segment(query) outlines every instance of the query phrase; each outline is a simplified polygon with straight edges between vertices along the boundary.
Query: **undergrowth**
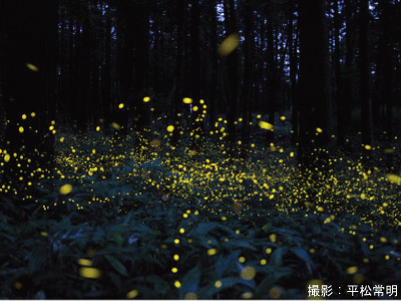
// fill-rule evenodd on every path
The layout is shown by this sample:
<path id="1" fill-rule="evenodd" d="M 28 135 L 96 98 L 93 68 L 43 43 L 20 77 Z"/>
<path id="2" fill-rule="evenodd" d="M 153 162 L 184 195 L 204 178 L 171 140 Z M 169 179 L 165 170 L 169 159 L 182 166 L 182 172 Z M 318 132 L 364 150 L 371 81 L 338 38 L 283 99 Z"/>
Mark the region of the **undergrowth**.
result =
<path id="1" fill-rule="evenodd" d="M 7 298 L 88 299 L 92 298 L 197 299 L 290 299 L 307 298 L 313 291 L 337 299 L 366 297 L 369 292 L 374 298 L 395 299 L 394 285 L 401 283 L 400 214 L 400 177 L 379 168 L 365 169 L 356 157 L 338 153 L 330 158 L 331 173 L 328 181 L 321 188 L 301 187 L 295 149 L 272 144 L 267 148 L 251 141 L 245 161 L 240 155 L 227 162 L 227 143 L 217 138 L 205 140 L 201 151 L 191 150 L 189 141 L 184 138 L 176 149 L 169 145 L 169 132 L 163 128 L 164 132 L 149 132 L 140 149 L 135 143 L 134 134 L 115 139 L 96 132 L 81 136 L 63 133 L 57 137 L 55 168 L 52 175 L 35 184 L 31 204 L 22 206 L 11 197 L 2 197 L 3 211 L 0 215 L 0 295 Z M 310 195 L 307 202 L 304 198 L 305 193 Z"/>

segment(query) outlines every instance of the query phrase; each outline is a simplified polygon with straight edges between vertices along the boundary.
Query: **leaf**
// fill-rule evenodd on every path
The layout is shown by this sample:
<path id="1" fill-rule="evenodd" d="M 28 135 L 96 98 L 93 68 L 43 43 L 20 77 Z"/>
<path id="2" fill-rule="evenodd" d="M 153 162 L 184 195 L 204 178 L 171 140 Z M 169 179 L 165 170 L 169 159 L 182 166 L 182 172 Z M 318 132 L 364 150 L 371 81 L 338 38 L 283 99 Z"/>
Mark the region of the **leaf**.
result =
<path id="1" fill-rule="evenodd" d="M 268 232 L 272 225 L 271 221 L 270 223 L 269 221 L 267 224 L 262 227 L 262 229 L 266 234 Z"/>
<path id="2" fill-rule="evenodd" d="M 113 233 L 113 239 L 117 246 L 120 247 L 122 246 L 124 242 L 124 238 L 121 233 L 117 232 Z"/>
<path id="3" fill-rule="evenodd" d="M 227 270 L 231 267 L 234 262 L 234 265 L 238 258 L 241 252 L 240 250 L 236 250 L 236 251 L 230 253 L 230 254 L 224 261 L 224 259 L 220 257 L 219 260 L 217 260 L 215 268 L 216 277 L 220 278 L 221 277 L 222 277 Z"/>
<path id="4" fill-rule="evenodd" d="M 124 225 L 122 226 L 128 226 L 132 218 L 133 212 L 133 210 L 131 210 L 126 216 L 122 224 Z"/>
<path id="5" fill-rule="evenodd" d="M 127 271 L 124 265 L 117 259 L 111 255 L 104 255 L 105 257 L 115 270 L 121 274 L 128 277 L 129 276 Z"/>
<path id="6" fill-rule="evenodd" d="M 278 270 L 273 271 L 267 274 L 269 275 L 263 279 L 256 289 L 255 292 L 254 298 L 256 299 L 261 298 L 265 298 L 270 289 L 275 283 L 277 281 L 281 278 L 286 276 L 291 275 L 291 271 L 290 271 L 286 269 L 284 270 Z"/>
<path id="7" fill-rule="evenodd" d="M 218 223 L 214 222 L 203 222 L 199 224 L 198 225 L 194 230 L 190 231 L 188 235 L 192 236 L 193 235 L 195 236 L 200 235 L 204 235 L 210 231 L 218 227 Z"/>
<path id="8" fill-rule="evenodd" d="M 247 242 L 243 239 L 234 239 L 229 241 L 226 244 L 226 246 L 230 248 L 234 248 L 249 249 L 255 251 L 258 249 Z"/>
<path id="9" fill-rule="evenodd" d="M 200 272 L 199 266 L 196 266 L 196 267 L 190 270 L 183 278 L 181 283 L 181 287 L 179 291 L 179 299 L 184 299 L 185 294 L 190 293 L 188 292 L 197 293 L 198 289 L 199 281 L 201 273 Z"/>
<path id="10" fill-rule="evenodd" d="M 214 283 L 207 286 L 203 288 L 199 291 L 199 296 L 198 294 L 199 299 L 212 299 L 213 295 L 225 289 L 230 288 L 235 286 L 239 283 L 241 282 L 239 277 L 227 277 L 225 278 L 219 279 L 217 280 L 221 281 L 221 286 L 217 288 L 218 287 L 215 287 Z"/>
<path id="11" fill-rule="evenodd" d="M 308 253 L 308 252 L 301 248 L 291 248 L 290 250 L 297 256 L 301 259 L 307 263 L 312 264 L 312 261 Z"/>
<path id="12" fill-rule="evenodd" d="M 271 264 L 278 267 L 282 265 L 282 258 L 285 253 L 287 250 L 287 248 L 285 247 L 278 247 L 272 254 L 271 256 L 270 263 Z"/>
<path id="13" fill-rule="evenodd" d="M 146 236 L 148 234 L 152 234 L 154 231 L 152 229 L 145 225 L 139 224 L 141 225 L 137 225 L 133 227 L 133 230 L 138 232 L 142 234 L 144 235 L 142 236 Z"/>
<path id="14" fill-rule="evenodd" d="M 29 258 L 29 267 L 31 272 L 33 273 L 41 269 L 45 263 L 46 261 L 47 249 L 42 245 L 41 245 L 34 247 L 34 248 L 31 252 Z"/>

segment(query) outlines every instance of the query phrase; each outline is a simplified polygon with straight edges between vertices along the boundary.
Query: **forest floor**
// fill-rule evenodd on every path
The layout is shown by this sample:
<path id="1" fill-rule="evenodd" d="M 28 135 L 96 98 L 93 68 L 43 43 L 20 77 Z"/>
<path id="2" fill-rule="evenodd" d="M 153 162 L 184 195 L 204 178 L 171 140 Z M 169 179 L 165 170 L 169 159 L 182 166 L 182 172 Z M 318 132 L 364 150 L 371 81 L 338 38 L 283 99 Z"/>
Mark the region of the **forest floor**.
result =
<path id="1" fill-rule="evenodd" d="M 401 219 L 400 176 L 385 168 L 386 153 L 379 144 L 372 147 L 372 168 L 366 169 L 360 161 L 358 153 L 335 154 L 330 157 L 331 177 L 320 187 L 300 187 L 300 174 L 297 168 L 296 149 L 289 144 L 288 127 L 284 126 L 276 132 L 278 139 L 275 144 L 263 148 L 258 141 L 264 134 L 256 131 L 244 162 L 235 157 L 231 163 L 227 162 L 227 146 L 217 139 L 204 142 L 200 151 L 193 150 L 185 140 L 173 151 L 166 141 L 169 134 L 163 126 L 148 135 L 148 145 L 138 152 L 132 135 L 116 140 L 96 132 L 82 136 L 60 133 L 56 145 L 56 164 L 51 176 L 35 184 L 34 206 L 17 207 L 12 197 L 3 197 L 2 202 L 9 211 L 0 213 L 0 296 L 8 298 L 87 299 L 95 298 L 188 299 L 301 299 L 311 298 L 342 299 L 364 298 L 399 299 L 397 284 L 401 283 Z M 359 139 L 354 137 L 350 142 L 355 149 Z M 398 164 L 400 158 L 393 154 L 393 163 Z"/>

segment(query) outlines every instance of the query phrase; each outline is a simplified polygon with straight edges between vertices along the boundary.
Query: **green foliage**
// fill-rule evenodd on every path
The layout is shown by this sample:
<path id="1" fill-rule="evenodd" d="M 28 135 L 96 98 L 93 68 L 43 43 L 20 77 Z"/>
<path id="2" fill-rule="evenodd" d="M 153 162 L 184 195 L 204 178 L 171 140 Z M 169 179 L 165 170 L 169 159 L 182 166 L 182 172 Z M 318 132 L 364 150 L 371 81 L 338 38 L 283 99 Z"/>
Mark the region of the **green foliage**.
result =
<path id="1" fill-rule="evenodd" d="M 75 152 L 59 145 L 58 167 L 53 178 L 36 183 L 35 203 L 23 206 L 17 202 L 19 198 L 2 197 L 3 211 L 0 215 L 0 295 L 9 298 L 57 298 L 74 299 L 101 298 L 188 299 L 196 297 L 200 299 L 278 298 L 293 299 L 307 297 L 307 286 L 317 281 L 332 286 L 335 299 L 346 295 L 347 285 L 392 285 L 401 281 L 399 269 L 401 255 L 397 221 L 399 209 L 398 187 L 378 174 L 369 174 L 351 161 L 344 160 L 334 172 L 330 184 L 319 191 L 299 186 L 298 175 L 289 150 L 280 151 L 280 147 L 250 150 L 246 164 L 237 164 L 227 167 L 222 153 L 206 150 L 194 160 L 185 146 L 176 150 L 174 157 L 159 149 L 147 162 L 131 152 L 131 144 L 127 143 L 110 155 L 102 146 L 86 141 L 74 146 Z M 302 190 L 312 195 L 305 202 L 302 198 Z M 60 189 L 67 184 L 71 184 L 73 189 Z"/>

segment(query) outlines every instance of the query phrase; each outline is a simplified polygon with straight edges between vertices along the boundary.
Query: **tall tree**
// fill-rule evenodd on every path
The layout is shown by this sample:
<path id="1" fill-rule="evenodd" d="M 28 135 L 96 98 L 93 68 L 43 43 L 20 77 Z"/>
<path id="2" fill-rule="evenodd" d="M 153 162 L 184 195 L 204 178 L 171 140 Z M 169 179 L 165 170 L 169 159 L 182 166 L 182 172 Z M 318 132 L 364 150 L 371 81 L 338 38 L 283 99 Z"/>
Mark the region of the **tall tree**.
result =
<path id="1" fill-rule="evenodd" d="M 341 15 L 339 9 L 338 0 L 334 0 L 334 40 L 335 46 L 333 60 L 334 58 L 335 76 L 335 97 L 337 108 L 337 145 L 341 147 L 345 142 L 345 136 L 344 138 L 345 130 L 344 123 L 346 122 L 345 117 L 344 111 L 345 102 L 344 104 L 343 87 L 343 83 L 341 65 L 341 57 L 340 34 L 340 29 L 342 22 Z"/>
<path id="2" fill-rule="evenodd" d="M 209 89 L 208 98 L 209 122 L 209 126 L 212 130 L 216 117 L 217 105 L 217 94 L 216 96 L 217 88 L 217 78 L 218 58 L 216 50 L 218 42 L 217 35 L 217 21 L 215 0 L 210 0 L 208 6 L 208 13 L 210 16 L 211 43 L 210 52 L 211 61 L 210 72 L 210 80 L 208 81 Z"/>
<path id="3" fill-rule="evenodd" d="M 290 45 L 289 49 L 290 71 L 291 94 L 292 108 L 292 127 L 293 133 L 291 137 L 291 141 L 293 145 L 298 141 L 299 129 L 299 105 L 297 95 L 297 73 L 298 69 L 297 54 L 297 49 L 298 45 L 297 42 L 297 38 L 295 35 L 296 31 L 294 29 L 295 17 L 294 15 L 296 0 L 290 0 L 290 6 L 288 28 L 288 44 Z"/>
<path id="4" fill-rule="evenodd" d="M 133 129 L 137 132 L 141 131 L 149 123 L 148 116 L 145 111 L 143 99 L 147 90 L 145 87 L 148 83 L 149 57 L 149 39 L 150 35 L 149 30 L 149 8 L 147 2 L 139 2 L 134 4 L 133 5 L 133 9 L 134 17 L 130 16 L 135 20 L 134 28 L 131 28 L 131 33 L 134 37 L 134 46 L 135 50 L 134 55 L 134 79 L 133 86 L 134 90 L 133 101 L 133 107 L 132 112 L 129 113 L 134 117 Z"/>
<path id="5" fill-rule="evenodd" d="M 238 98 L 238 53 L 236 49 L 227 57 L 227 66 L 228 86 L 229 106 L 227 120 L 228 124 L 227 128 L 229 143 L 229 152 L 230 160 L 233 155 L 234 148 L 235 142 L 235 126 L 236 110 Z M 235 6 L 235 0 L 224 0 L 224 8 L 226 19 L 226 32 L 229 34 L 236 33 L 237 31 L 236 11 Z"/>
<path id="6" fill-rule="evenodd" d="M 360 0 L 359 26 L 360 24 L 359 51 L 360 84 L 360 100 L 361 104 L 362 140 L 362 144 L 369 145 L 372 143 L 373 133 L 372 118 L 371 101 L 369 85 L 370 79 L 368 34 L 369 16 L 369 0 Z M 364 157 L 366 161 L 369 159 L 369 150 L 363 147 Z"/>
<path id="7" fill-rule="evenodd" d="M 386 135 L 386 148 L 390 150 L 393 136 L 393 128 L 392 124 L 393 118 L 394 92 L 393 93 L 394 81 L 394 67 L 393 48 L 394 48 L 392 36 L 393 28 L 392 30 L 393 17 L 391 12 L 392 8 L 391 4 L 389 0 L 385 0 L 380 3 L 381 7 L 381 15 L 380 19 L 381 31 L 381 36 L 379 42 L 379 57 L 382 63 L 378 65 L 377 75 L 380 76 L 379 82 L 381 87 L 377 87 L 382 92 L 380 96 L 385 107 L 384 123 Z M 393 161 L 394 157 L 392 151 L 386 151 L 386 167 L 389 172 L 394 170 Z"/>
<path id="8" fill-rule="evenodd" d="M 274 34 L 274 29 L 273 22 L 274 18 L 273 14 L 276 12 L 269 10 L 267 24 L 267 72 L 268 86 L 267 105 L 268 121 L 270 124 L 274 124 L 275 114 L 276 110 L 275 106 L 278 89 L 277 71 L 276 60 L 276 48 Z M 274 132 L 269 130 L 266 132 L 267 136 L 267 142 L 272 144 L 274 137 Z"/>
<path id="9" fill-rule="evenodd" d="M 193 112 L 193 119 L 191 123 L 192 130 L 191 131 L 191 143 L 193 148 L 199 151 L 201 142 L 204 135 L 203 110 L 203 104 L 199 103 L 202 97 L 202 91 L 201 87 L 202 83 L 201 76 L 202 72 L 201 65 L 201 50 L 200 33 L 199 35 L 200 27 L 200 12 L 199 0 L 192 0 L 191 5 L 191 52 L 191 96 L 194 101 L 193 105 L 198 107 L 199 109 Z"/>
<path id="10" fill-rule="evenodd" d="M 328 60 L 328 52 L 324 1 L 319 0 L 301 1 L 298 2 L 299 8 L 300 55 L 299 91 L 300 111 L 300 138 L 298 150 L 299 162 L 301 166 L 302 177 L 303 181 L 308 179 L 318 186 L 325 180 L 327 171 L 327 157 L 325 147 L 327 143 L 329 122 L 330 94 L 330 90 Z M 308 184 L 303 183 L 304 186 Z"/>
<path id="11" fill-rule="evenodd" d="M 183 54 L 184 48 L 183 46 L 184 44 L 185 24 L 182 16 L 185 15 L 187 4 L 186 0 L 178 0 L 175 12 L 175 18 L 177 19 L 176 42 L 176 54 L 175 79 L 174 86 L 171 94 L 175 96 L 173 97 L 172 110 L 172 117 L 174 121 L 174 125 L 175 129 L 173 132 L 172 143 L 173 146 L 177 146 L 179 142 L 179 138 L 180 132 L 178 128 L 180 124 L 180 116 L 182 109 L 183 87 L 183 80 L 184 52 Z"/>
<path id="12" fill-rule="evenodd" d="M 356 38 L 355 29 L 357 25 L 356 22 L 356 6 L 353 0 L 349 0 L 344 2 L 344 14 L 346 26 L 345 45 L 345 57 L 344 68 L 342 73 L 343 81 L 343 95 L 341 103 L 339 108 L 337 108 L 337 114 L 340 114 L 342 122 L 340 124 L 344 130 L 344 134 L 345 134 L 350 124 L 351 118 L 351 111 L 352 107 L 355 102 L 354 100 L 355 92 L 354 86 L 356 85 L 355 81 L 354 76 L 357 72 L 355 65 L 355 60 Z M 340 141 L 340 145 L 341 143 L 344 141 Z"/>
<path id="13" fill-rule="evenodd" d="M 55 120 L 55 100 L 57 69 L 56 63 L 57 57 L 58 13 L 58 1 L 48 0 L 38 3 L 26 0 L 17 2 L 11 1 L 2 1 L 2 18 L 5 24 L 6 44 L 4 66 L 4 97 L 6 104 L 6 115 L 7 121 L 5 133 L 5 143 L 3 147 L 7 153 L 3 179 L 11 188 L 8 192 L 15 194 L 20 193 L 20 198 L 24 199 L 29 195 L 28 188 L 33 183 L 51 166 L 54 135 L 49 129 L 52 120 Z"/>
<path id="14" fill-rule="evenodd" d="M 253 41 L 254 37 L 252 33 L 253 33 L 253 19 L 252 6 L 251 1 L 245 1 L 243 10 L 244 18 L 244 33 L 245 39 L 244 52 L 244 65 L 243 78 L 240 102 L 241 102 L 241 108 L 243 120 L 242 123 L 242 145 L 241 158 L 245 160 L 247 150 L 249 142 L 250 129 L 249 125 L 251 112 L 250 113 L 251 105 L 251 99 L 252 85 L 254 81 L 254 77 L 252 73 L 252 51 L 254 42 Z"/>

